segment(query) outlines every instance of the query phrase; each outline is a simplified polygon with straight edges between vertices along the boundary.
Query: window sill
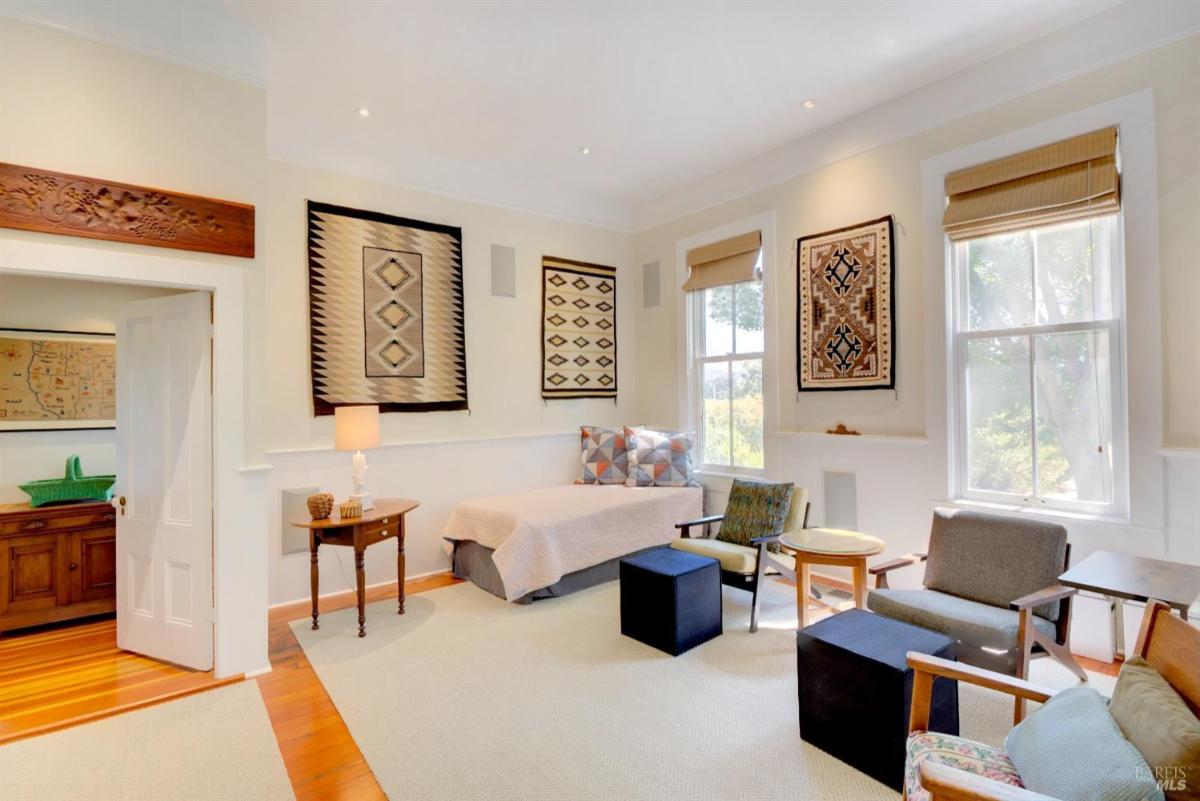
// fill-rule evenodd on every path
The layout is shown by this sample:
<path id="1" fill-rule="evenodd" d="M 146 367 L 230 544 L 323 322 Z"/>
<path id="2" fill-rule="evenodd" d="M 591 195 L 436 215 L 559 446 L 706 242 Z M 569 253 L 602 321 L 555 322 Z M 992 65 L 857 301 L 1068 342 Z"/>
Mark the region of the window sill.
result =
<path id="1" fill-rule="evenodd" d="M 1038 508 L 1017 504 L 1009 504 L 973 499 L 957 498 L 938 502 L 938 505 L 967 510 L 1009 513 L 1015 515 L 1061 521 L 1065 520 L 1100 523 L 1112 525 L 1131 526 L 1132 522 L 1128 516 L 1098 514 L 1050 508 Z"/>
<path id="2" fill-rule="evenodd" d="M 693 469 L 693 476 L 701 478 L 733 479 L 744 478 L 766 478 L 766 469 L 738 468 L 697 467 Z"/>

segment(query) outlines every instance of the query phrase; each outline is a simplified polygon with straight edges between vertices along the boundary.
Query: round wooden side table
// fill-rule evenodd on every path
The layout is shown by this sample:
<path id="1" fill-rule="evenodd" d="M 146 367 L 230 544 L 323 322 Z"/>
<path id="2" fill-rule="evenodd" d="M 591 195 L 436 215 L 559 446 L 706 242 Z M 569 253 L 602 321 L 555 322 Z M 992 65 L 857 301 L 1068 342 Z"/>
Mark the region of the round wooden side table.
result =
<path id="1" fill-rule="evenodd" d="M 811 589 L 810 566 L 814 564 L 847 567 L 852 568 L 854 604 L 856 608 L 865 609 L 867 589 L 867 559 L 882 552 L 885 547 L 884 541 L 879 538 L 853 531 L 825 528 L 812 528 L 783 533 L 778 542 L 784 550 L 794 555 L 796 562 L 798 627 L 803 628 L 808 625 L 809 603 L 817 599 L 812 598 Z"/>

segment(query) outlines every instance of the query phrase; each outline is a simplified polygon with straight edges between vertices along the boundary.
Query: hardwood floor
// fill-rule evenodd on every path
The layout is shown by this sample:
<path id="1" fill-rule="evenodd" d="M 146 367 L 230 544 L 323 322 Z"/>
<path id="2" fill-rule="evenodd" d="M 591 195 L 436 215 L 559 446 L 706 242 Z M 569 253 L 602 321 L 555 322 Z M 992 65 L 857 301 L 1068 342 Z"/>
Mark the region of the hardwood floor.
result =
<path id="1" fill-rule="evenodd" d="M 59 625 L 0 637 L 0 744 L 92 720 L 241 680 L 240 676 L 218 681 L 211 672 L 194 671 L 117 649 L 115 619 L 109 618 L 71 625 Z"/>
<path id="2" fill-rule="evenodd" d="M 210 672 L 191 671 L 117 650 L 114 619 L 0 638 L 0 743 L 33 735 L 241 680 L 241 676 L 217 681 Z M 306 617 L 311 609 L 305 601 L 269 611 L 269 651 L 273 672 L 256 677 L 297 801 L 386 801 L 386 797 L 361 752 L 290 628 L 289 622 Z M 408 581 L 405 592 L 411 594 L 460 583 L 447 573 Z M 322 599 L 321 611 L 328 612 L 354 605 L 353 592 Z M 1080 657 L 1079 662 L 1088 670 L 1114 676 L 1121 667 Z M 396 598 L 395 585 L 370 589 L 367 602 Z M 820 582 L 841 588 L 837 579 Z"/>
<path id="3" fill-rule="evenodd" d="M 257 678 L 296 797 L 298 801 L 336 801 L 340 799 L 383 801 L 387 798 L 292 632 L 288 622 L 309 616 L 311 606 L 306 601 L 272 609 L 269 616 L 270 657 L 273 671 Z M 448 573 L 406 581 L 406 595 L 460 583 Z M 348 592 L 321 600 L 320 608 L 323 613 L 355 605 L 355 594 Z M 395 585 L 368 590 L 367 603 L 397 597 Z"/>

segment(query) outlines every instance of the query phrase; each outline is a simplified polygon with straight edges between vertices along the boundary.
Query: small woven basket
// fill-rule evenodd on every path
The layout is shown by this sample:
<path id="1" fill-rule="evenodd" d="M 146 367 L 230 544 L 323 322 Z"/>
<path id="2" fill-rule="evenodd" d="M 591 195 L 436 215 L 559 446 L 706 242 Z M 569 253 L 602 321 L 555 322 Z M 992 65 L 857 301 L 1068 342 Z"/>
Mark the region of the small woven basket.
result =
<path id="1" fill-rule="evenodd" d="M 89 500 L 102 501 L 111 500 L 115 475 L 83 476 L 79 456 L 73 454 L 66 462 L 64 478 L 34 481 L 19 485 L 19 488 L 30 496 L 30 505 L 36 508 L 47 504 Z"/>
<path id="2" fill-rule="evenodd" d="M 329 517 L 332 511 L 334 504 L 334 496 L 329 493 L 318 493 L 307 497 L 307 506 L 310 514 L 313 519 L 325 519 Z"/>
<path id="3" fill-rule="evenodd" d="M 361 517 L 363 513 L 362 502 L 355 499 L 344 501 L 340 506 L 339 510 L 341 519 L 352 519 Z"/>

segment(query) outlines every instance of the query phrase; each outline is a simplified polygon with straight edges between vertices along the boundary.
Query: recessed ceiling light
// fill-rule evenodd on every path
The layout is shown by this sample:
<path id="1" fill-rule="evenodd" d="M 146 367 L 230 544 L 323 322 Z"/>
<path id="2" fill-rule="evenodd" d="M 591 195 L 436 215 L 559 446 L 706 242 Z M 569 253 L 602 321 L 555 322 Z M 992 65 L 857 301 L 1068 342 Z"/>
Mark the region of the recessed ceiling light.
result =
<path id="1" fill-rule="evenodd" d="M 590 155 L 591 151 L 590 147 L 585 145 L 585 146 L 580 147 L 578 152 L 582 155 Z"/>
<path id="2" fill-rule="evenodd" d="M 360 107 L 357 111 L 358 115 L 363 118 L 368 118 L 370 115 L 370 109 L 366 107 Z"/>
<path id="3" fill-rule="evenodd" d="M 816 101 L 810 98 L 803 101 L 802 106 L 806 109 L 813 109 L 816 105 Z"/>

